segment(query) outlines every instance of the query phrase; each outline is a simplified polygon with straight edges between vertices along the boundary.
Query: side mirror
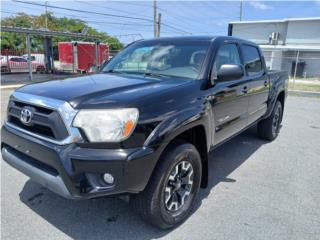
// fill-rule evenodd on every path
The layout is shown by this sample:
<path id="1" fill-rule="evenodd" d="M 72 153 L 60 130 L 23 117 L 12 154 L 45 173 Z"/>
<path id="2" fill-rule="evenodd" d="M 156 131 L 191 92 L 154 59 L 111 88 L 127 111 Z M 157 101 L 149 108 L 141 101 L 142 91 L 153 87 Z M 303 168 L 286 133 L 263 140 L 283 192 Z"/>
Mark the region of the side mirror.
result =
<path id="1" fill-rule="evenodd" d="M 223 64 L 218 71 L 217 76 L 217 80 L 220 82 L 225 81 L 236 80 L 242 78 L 244 75 L 244 71 L 242 66 L 241 65 L 233 64 Z"/>

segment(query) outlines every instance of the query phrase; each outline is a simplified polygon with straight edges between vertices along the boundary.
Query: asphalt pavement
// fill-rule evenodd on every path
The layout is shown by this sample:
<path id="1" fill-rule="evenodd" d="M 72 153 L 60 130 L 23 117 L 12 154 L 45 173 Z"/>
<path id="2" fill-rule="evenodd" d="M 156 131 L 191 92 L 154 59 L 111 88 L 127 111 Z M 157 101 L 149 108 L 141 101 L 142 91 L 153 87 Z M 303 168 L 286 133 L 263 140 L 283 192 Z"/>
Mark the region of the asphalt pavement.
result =
<path id="1" fill-rule="evenodd" d="M 320 103 L 320 99 L 294 97 L 290 96 L 287 100 L 283 122 L 279 137 L 274 142 L 266 142 L 256 137 L 255 128 L 250 129 L 212 152 L 210 158 L 209 188 L 200 190 L 197 207 L 193 214 L 184 224 L 173 230 L 158 230 L 143 222 L 128 204 L 116 198 L 106 198 L 78 201 L 64 199 L 45 189 L 5 163 L 1 160 L 1 239 L 136 239 L 144 240 L 153 239 L 225 239 L 229 240 L 250 239 L 285 239 L 310 240 L 320 239 Z M 4 90 L 1 97 L 1 122 L 3 122 L 6 103 L 10 91 Z"/>

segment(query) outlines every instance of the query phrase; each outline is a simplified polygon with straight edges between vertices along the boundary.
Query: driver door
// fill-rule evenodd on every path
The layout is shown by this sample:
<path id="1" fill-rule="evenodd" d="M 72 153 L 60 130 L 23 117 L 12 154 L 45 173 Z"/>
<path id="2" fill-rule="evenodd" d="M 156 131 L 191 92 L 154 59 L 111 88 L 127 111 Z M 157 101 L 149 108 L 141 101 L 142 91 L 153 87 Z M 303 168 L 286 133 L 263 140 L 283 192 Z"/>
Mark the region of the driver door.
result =
<path id="1" fill-rule="evenodd" d="M 215 145 L 229 138 L 246 127 L 247 125 L 247 115 L 249 100 L 247 93 L 247 80 L 245 74 L 242 78 L 220 82 L 217 80 L 211 90 L 211 95 L 210 99 L 212 99 L 211 103 L 213 111 L 214 126 L 213 143 Z M 221 66 L 225 64 L 233 64 L 242 65 L 239 50 L 239 46 L 235 43 L 228 43 L 221 46 L 217 52 L 214 62 L 212 74 L 216 74 Z"/>

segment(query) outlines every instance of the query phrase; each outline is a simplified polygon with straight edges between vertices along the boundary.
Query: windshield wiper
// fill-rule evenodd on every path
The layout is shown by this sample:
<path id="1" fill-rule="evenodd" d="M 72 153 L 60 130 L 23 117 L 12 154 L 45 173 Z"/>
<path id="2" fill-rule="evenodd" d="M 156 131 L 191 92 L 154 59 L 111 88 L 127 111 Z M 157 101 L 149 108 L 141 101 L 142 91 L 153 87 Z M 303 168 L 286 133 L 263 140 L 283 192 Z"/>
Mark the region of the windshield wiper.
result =
<path id="1" fill-rule="evenodd" d="M 144 77 L 148 76 L 160 78 L 166 78 L 170 77 L 170 76 L 163 74 L 151 72 L 144 72 Z"/>
<path id="2" fill-rule="evenodd" d="M 101 71 L 104 73 L 123 73 L 123 72 L 111 69 L 107 71 Z"/>

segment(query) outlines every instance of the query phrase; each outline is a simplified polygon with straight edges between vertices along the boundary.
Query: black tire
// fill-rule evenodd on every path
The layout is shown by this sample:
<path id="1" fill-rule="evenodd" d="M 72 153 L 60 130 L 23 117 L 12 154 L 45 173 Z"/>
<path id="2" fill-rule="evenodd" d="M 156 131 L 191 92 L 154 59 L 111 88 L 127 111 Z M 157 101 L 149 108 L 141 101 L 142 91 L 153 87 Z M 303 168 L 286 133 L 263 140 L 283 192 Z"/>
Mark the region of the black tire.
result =
<path id="1" fill-rule="evenodd" d="M 202 170 L 201 165 L 201 158 L 196 148 L 190 143 L 180 141 L 172 143 L 170 147 L 166 150 L 159 160 L 160 161 L 155 170 L 145 190 L 141 193 L 133 196 L 132 203 L 135 210 L 137 210 L 145 221 L 159 228 L 166 229 L 175 227 L 184 222 L 191 215 L 195 203 L 195 199 L 200 187 Z M 180 180 L 180 189 L 175 190 L 177 187 L 176 182 Z M 188 185 L 182 182 L 187 179 Z M 182 202 L 179 208 L 179 200 Z M 180 168 L 181 172 L 175 171 Z M 176 209 L 168 209 L 172 207 Z M 172 176 L 176 173 L 175 177 Z"/>
<path id="2" fill-rule="evenodd" d="M 265 139 L 271 141 L 275 139 L 278 136 L 282 119 L 283 110 L 283 106 L 279 100 L 277 100 L 277 101 L 270 116 L 267 118 L 263 120 L 258 123 L 258 135 L 263 139 Z"/>
<path id="3" fill-rule="evenodd" d="M 2 66 L 1 68 L 1 72 L 4 73 L 9 73 L 10 71 L 10 69 L 6 66 Z"/>
<path id="4" fill-rule="evenodd" d="M 45 69 L 43 66 L 39 66 L 36 68 L 36 72 L 37 74 L 42 73 L 46 70 Z"/>

